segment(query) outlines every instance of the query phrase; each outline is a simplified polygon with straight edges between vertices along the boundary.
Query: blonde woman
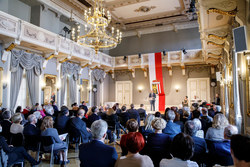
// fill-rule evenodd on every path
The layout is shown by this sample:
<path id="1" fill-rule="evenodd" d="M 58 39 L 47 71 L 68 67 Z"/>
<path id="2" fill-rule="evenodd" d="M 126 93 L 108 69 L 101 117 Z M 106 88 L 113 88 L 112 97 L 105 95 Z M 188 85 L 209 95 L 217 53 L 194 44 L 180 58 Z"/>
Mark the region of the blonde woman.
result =
<path id="1" fill-rule="evenodd" d="M 155 118 L 152 122 L 151 124 L 155 132 L 148 135 L 147 141 L 145 149 L 145 154 L 149 156 L 152 160 L 154 164 L 154 166 L 159 166 L 159 164 L 162 158 L 166 157 L 170 158 L 169 152 L 170 150 L 170 142 L 171 144 L 170 136 L 166 134 L 162 133 L 162 131 L 166 126 L 166 122 L 164 119 L 160 118 Z"/>
<path id="2" fill-rule="evenodd" d="M 148 114 L 145 120 L 145 126 L 141 126 L 139 129 L 139 132 L 145 137 L 143 138 L 147 138 L 147 137 L 150 133 L 154 133 L 155 130 L 154 129 L 152 126 L 152 122 L 155 118 L 156 117 L 152 114 Z"/>
<path id="3" fill-rule="evenodd" d="M 225 127 L 229 124 L 227 119 L 224 115 L 219 113 L 214 116 L 212 127 L 210 127 L 207 131 L 206 135 L 206 139 L 213 140 L 223 140 L 224 138 L 224 131 Z"/>
<path id="4" fill-rule="evenodd" d="M 65 142 L 60 138 L 59 137 L 58 131 L 54 128 L 53 129 L 53 124 L 54 122 L 52 117 L 48 116 L 46 117 L 45 117 L 42 123 L 41 128 L 41 136 L 51 136 L 53 138 L 54 142 L 54 150 L 64 150 L 59 152 L 60 154 L 60 164 L 64 164 L 69 163 L 69 160 L 67 158 L 68 146 L 66 142 Z M 44 147 L 45 151 L 48 151 L 52 148 L 48 147 Z"/>
<path id="5" fill-rule="evenodd" d="M 22 118 L 21 113 L 15 113 L 12 117 L 11 119 L 13 123 L 12 124 L 10 128 L 10 132 L 13 134 L 23 133 L 23 129 L 24 129 L 23 125 L 21 125 Z"/>

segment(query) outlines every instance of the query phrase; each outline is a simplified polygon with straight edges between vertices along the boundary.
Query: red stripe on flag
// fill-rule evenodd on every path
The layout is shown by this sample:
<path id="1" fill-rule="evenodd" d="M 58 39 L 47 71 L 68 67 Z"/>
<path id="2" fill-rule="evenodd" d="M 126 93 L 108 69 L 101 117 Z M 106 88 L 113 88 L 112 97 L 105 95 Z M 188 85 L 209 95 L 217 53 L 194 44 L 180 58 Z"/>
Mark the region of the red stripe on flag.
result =
<path id="1" fill-rule="evenodd" d="M 162 63 L 161 52 L 157 53 L 155 53 L 155 66 L 156 80 L 159 81 L 160 81 L 160 85 L 161 93 L 159 93 L 159 110 L 160 112 L 164 112 L 165 110 L 165 96 L 163 82 L 162 67 Z"/>

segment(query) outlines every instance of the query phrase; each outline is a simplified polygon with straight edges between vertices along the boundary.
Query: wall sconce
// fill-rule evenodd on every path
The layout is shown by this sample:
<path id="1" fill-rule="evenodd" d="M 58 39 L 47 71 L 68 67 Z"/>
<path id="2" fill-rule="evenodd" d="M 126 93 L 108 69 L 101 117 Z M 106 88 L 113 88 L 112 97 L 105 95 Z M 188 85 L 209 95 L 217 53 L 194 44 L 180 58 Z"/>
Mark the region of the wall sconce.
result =
<path id="1" fill-rule="evenodd" d="M 61 83 L 57 82 L 56 86 L 57 90 L 58 91 L 59 91 L 61 87 Z"/>
<path id="2" fill-rule="evenodd" d="M 176 92 L 179 92 L 180 87 L 177 85 L 175 88 Z"/>
<path id="3" fill-rule="evenodd" d="M 46 86 L 46 85 L 45 81 L 42 81 L 41 86 L 42 90 L 44 90 Z"/>
<path id="4" fill-rule="evenodd" d="M 143 89 L 143 87 L 142 86 L 138 86 L 138 90 L 140 94 L 141 93 Z"/>

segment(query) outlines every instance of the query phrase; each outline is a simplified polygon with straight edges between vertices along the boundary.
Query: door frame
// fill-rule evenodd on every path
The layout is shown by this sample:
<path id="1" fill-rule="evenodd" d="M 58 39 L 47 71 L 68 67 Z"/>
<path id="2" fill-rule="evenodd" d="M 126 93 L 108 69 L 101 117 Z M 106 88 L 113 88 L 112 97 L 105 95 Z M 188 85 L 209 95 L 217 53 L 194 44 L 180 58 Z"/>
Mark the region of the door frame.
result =
<path id="1" fill-rule="evenodd" d="M 187 81 L 187 95 L 189 100 L 189 104 L 191 104 L 191 100 L 192 100 L 190 95 L 191 95 L 190 89 L 190 85 L 189 81 L 196 80 L 206 80 L 207 81 L 208 89 L 208 99 L 205 100 L 209 103 L 210 103 L 211 99 L 211 97 L 210 92 L 211 94 L 210 89 L 210 78 L 208 77 L 204 77 L 206 78 L 188 78 Z"/>
<path id="2" fill-rule="evenodd" d="M 122 83 L 130 83 L 131 85 L 130 93 L 131 105 L 133 102 L 133 93 L 132 95 L 133 91 L 133 82 L 131 81 L 116 81 L 115 84 L 115 99 L 116 97 L 115 101 L 117 102 L 117 84 Z M 128 105 L 130 105 L 129 103 Z"/>

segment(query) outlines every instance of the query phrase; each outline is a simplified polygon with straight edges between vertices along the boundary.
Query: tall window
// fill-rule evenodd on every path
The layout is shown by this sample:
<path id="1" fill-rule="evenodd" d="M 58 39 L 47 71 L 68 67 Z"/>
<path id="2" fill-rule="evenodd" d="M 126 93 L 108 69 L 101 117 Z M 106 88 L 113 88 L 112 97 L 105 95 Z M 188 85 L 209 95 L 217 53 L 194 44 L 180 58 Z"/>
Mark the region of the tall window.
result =
<path id="1" fill-rule="evenodd" d="M 23 75 L 23 76 L 21 84 L 20 89 L 17 100 L 16 105 L 14 109 L 18 108 L 17 107 L 17 106 L 21 106 L 22 108 L 22 109 L 26 107 L 27 105 L 28 107 L 30 103 L 31 105 L 30 100 L 28 90 L 26 78 L 26 74 L 25 69 Z"/>

